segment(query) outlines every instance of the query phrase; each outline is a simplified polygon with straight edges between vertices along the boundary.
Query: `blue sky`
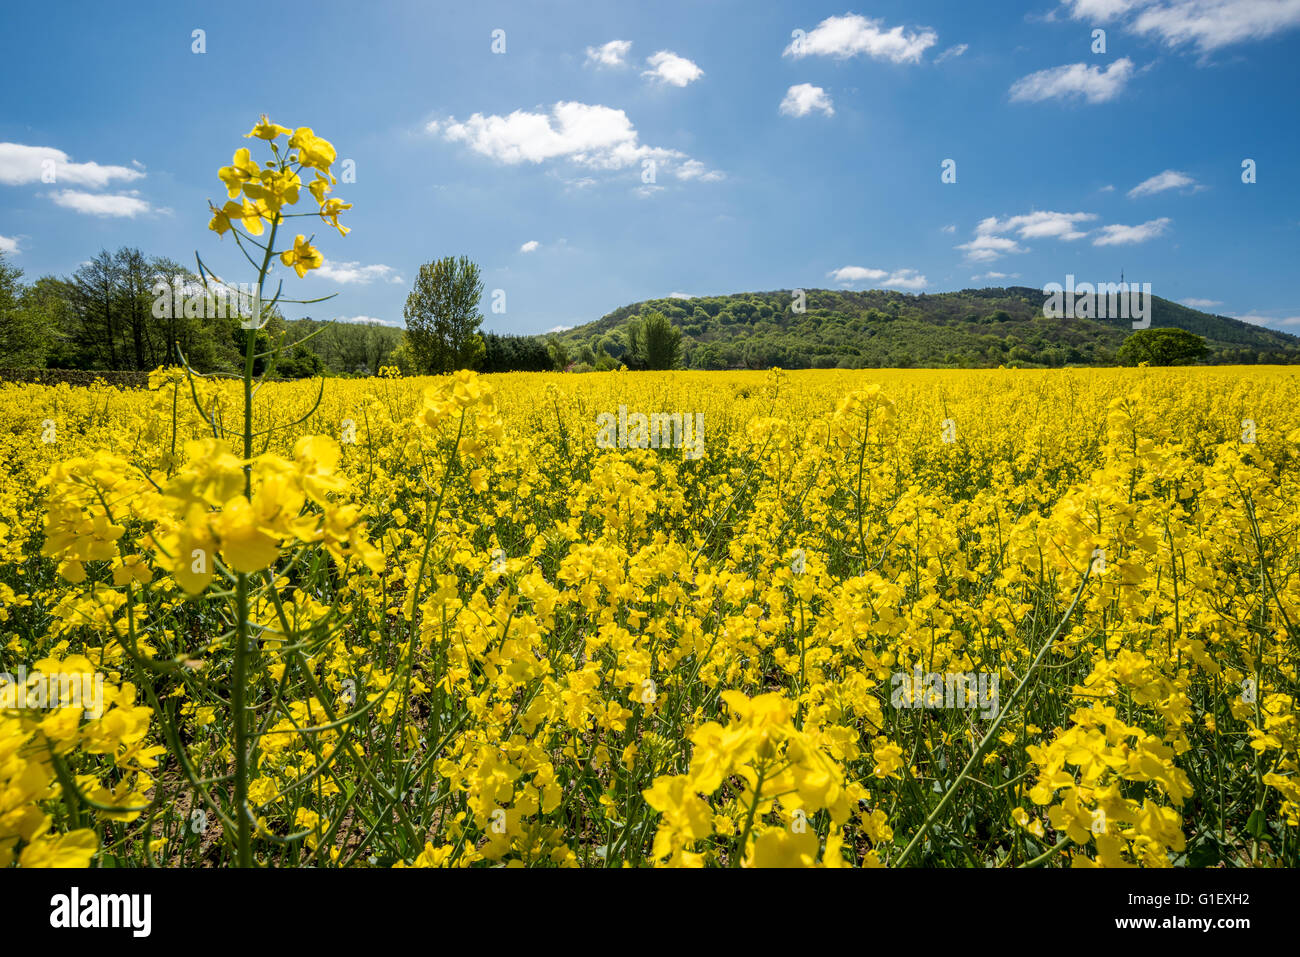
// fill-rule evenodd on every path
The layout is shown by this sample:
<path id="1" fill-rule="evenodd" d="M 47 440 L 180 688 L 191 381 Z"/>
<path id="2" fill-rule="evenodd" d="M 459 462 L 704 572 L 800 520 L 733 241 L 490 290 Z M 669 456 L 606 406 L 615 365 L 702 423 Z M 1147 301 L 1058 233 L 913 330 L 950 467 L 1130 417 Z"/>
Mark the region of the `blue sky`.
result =
<path id="1" fill-rule="evenodd" d="M 974 286 L 1117 280 L 1151 282 L 1154 294 L 1299 334 L 1300 172 L 1300 0 L 1040 0 L 1036 2 L 629 2 L 377 3 L 27 4 L 7 6 L 0 46 L 8 80 L 0 124 L 0 247 L 28 276 L 69 273 L 101 249 L 129 245 L 192 264 L 195 250 L 229 280 L 245 280 L 232 242 L 207 231 L 207 201 L 225 198 L 217 176 L 261 112 L 287 127 L 310 126 L 355 164 L 355 181 L 338 185 L 351 234 L 315 230 L 327 267 L 289 285 L 303 298 L 337 293 L 337 299 L 285 313 L 397 324 L 418 265 L 447 254 L 467 254 L 484 269 L 486 330 L 529 334 L 590 321 L 625 303 L 664 295 L 823 287 L 939 292 Z M 55 183 L 41 181 L 41 159 L 54 160 Z M 491 313 L 489 295 L 503 289 L 505 313 Z M 1255 160 L 1256 183 L 1242 183 L 1244 159 Z M 944 160 L 955 161 L 956 182 L 942 182 Z M 206 53 L 193 53 L 193 30 L 203 30 Z M 1105 29 L 1105 52 L 1093 52 L 1096 28 Z M 504 52 L 493 52 L 495 30 L 504 31 Z"/>

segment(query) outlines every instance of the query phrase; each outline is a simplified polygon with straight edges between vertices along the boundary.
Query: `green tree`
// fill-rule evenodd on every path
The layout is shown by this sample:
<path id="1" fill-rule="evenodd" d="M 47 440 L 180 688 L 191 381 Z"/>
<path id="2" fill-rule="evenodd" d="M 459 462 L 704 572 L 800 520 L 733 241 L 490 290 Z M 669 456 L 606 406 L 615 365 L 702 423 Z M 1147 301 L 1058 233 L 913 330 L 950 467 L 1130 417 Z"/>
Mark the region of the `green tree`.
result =
<path id="1" fill-rule="evenodd" d="M 390 362 L 397 367 L 403 375 L 417 374 L 417 366 L 409 335 L 403 333 L 399 342 L 390 357 Z"/>
<path id="2" fill-rule="evenodd" d="M 629 330 L 629 349 L 625 361 L 629 369 L 667 370 L 675 368 L 681 359 L 682 334 L 662 312 L 651 311 L 632 323 Z"/>
<path id="3" fill-rule="evenodd" d="M 1136 331 L 1129 336 L 1120 347 L 1116 357 L 1125 365 L 1135 365 L 1142 362 L 1157 366 L 1181 365 L 1190 364 L 1208 355 L 1208 348 L 1203 337 L 1179 328 L 1150 328 Z"/>
<path id="4" fill-rule="evenodd" d="M 0 367 L 36 364 L 42 361 L 47 342 L 45 332 L 47 328 L 30 289 L 22 284 L 22 270 L 5 262 L 0 254 Z"/>
<path id="5" fill-rule="evenodd" d="M 70 283 L 70 299 L 77 314 L 80 326 L 78 338 L 85 352 L 89 353 L 98 368 L 119 369 L 118 330 L 120 321 L 118 308 L 120 277 L 117 261 L 107 250 L 102 250 L 97 256 L 83 263 L 74 274 Z"/>
<path id="6" fill-rule="evenodd" d="M 319 355 L 312 351 L 305 345 L 296 345 L 292 350 L 289 355 L 281 357 L 275 368 L 275 374 L 281 378 L 288 379 L 310 378 L 319 375 L 323 369 L 323 364 Z"/>
<path id="7" fill-rule="evenodd" d="M 563 371 L 569 366 L 570 356 L 566 344 L 552 333 L 548 338 L 546 347 L 552 361 L 553 367 L 556 371 Z"/>
<path id="8" fill-rule="evenodd" d="M 484 289 L 478 266 L 464 256 L 448 257 L 422 265 L 404 309 L 407 333 L 407 346 L 418 371 L 428 373 L 444 373 L 460 368 L 473 368 L 483 357 L 485 350 L 482 338 L 477 331 L 484 319 L 478 307 Z"/>
<path id="9" fill-rule="evenodd" d="M 27 313 L 28 347 L 25 362 L 31 366 L 57 367 L 54 361 L 67 347 L 75 335 L 77 320 L 69 302 L 68 283 L 53 276 L 43 276 L 23 291 L 21 308 Z M 0 332 L 0 351 L 4 351 L 4 346 L 11 346 L 8 332 Z M 15 331 L 15 336 L 22 335 Z"/>

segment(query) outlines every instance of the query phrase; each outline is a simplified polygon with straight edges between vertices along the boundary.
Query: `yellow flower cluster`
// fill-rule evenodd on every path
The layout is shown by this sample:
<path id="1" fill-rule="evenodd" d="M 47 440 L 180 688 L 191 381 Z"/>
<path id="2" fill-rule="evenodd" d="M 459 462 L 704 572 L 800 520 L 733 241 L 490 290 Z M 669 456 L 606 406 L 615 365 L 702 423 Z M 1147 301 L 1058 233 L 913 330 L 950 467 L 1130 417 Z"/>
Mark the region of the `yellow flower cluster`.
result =
<path id="1" fill-rule="evenodd" d="M 281 224 L 288 208 L 296 204 L 303 186 L 302 173 L 309 170 L 313 175 L 306 187 L 319 206 L 319 218 L 345 236 L 350 230 L 339 223 L 338 216 L 352 206 L 328 195 L 337 181 L 330 171 L 337 155 L 334 146 L 307 127 L 291 130 L 270 122 L 264 114 L 246 137 L 265 140 L 272 148 L 273 158 L 260 167 L 247 147 L 236 150 L 230 165 L 219 168 L 218 177 L 226 188 L 229 199 L 220 207 L 210 203 L 212 218 L 208 227 L 222 236 L 237 225 L 250 235 L 262 236 L 267 222 L 275 227 Z M 291 248 L 280 253 L 281 263 L 294 269 L 299 277 L 323 264 L 323 256 L 304 235 L 298 233 Z M 277 141 L 287 134 L 289 139 L 283 156 Z"/>
<path id="2" fill-rule="evenodd" d="M 87 867 L 100 847 L 99 832 L 107 821 L 135 822 L 148 804 L 154 770 L 165 748 L 147 742 L 152 709 L 136 704 L 137 689 L 127 681 L 119 685 L 105 684 L 97 715 L 88 717 L 84 702 L 69 702 L 66 695 L 39 712 L 0 710 L 0 868 L 16 863 L 23 867 Z M 86 657 L 73 654 L 62 659 L 48 658 L 34 662 L 32 680 L 49 675 L 92 675 L 95 666 Z M 74 752 L 84 769 L 74 775 L 68 765 Z"/>
<path id="3" fill-rule="evenodd" d="M 336 471 L 341 455 L 337 441 L 327 436 L 304 436 L 295 442 L 292 461 L 268 452 L 246 463 L 232 454 L 224 441 L 210 438 L 187 441 L 185 465 L 173 476 L 148 475 L 112 454 L 100 452 L 56 464 L 40 484 L 49 489 L 43 555 L 61 559 L 60 574 L 73 585 L 86 581 L 85 561 L 109 562 L 114 586 L 150 583 L 153 565 L 171 574 L 187 595 L 200 594 L 221 567 L 248 574 L 274 566 L 287 542 L 317 543 L 344 565 L 353 555 L 379 573 L 384 559 L 366 539 L 358 507 L 332 497 L 348 488 Z M 140 540 L 145 552 L 122 555 L 119 543 L 127 528 L 117 521 L 126 515 L 150 526 Z M 251 482 L 251 498 L 243 495 L 246 480 Z"/>

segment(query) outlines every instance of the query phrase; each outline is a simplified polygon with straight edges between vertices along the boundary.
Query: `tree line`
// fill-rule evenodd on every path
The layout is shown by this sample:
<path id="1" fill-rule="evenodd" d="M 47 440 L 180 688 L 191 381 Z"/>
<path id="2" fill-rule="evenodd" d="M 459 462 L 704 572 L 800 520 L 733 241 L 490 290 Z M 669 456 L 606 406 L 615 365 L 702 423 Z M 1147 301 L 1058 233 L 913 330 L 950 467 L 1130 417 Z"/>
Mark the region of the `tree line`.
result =
<path id="1" fill-rule="evenodd" d="M 142 372 L 183 360 L 200 373 L 240 371 L 246 332 L 241 325 L 252 303 L 215 285 L 204 286 L 199 276 L 171 258 L 147 256 L 137 249 L 124 247 L 114 252 L 103 250 L 68 277 L 43 276 L 32 282 L 0 252 L 0 368 Z M 447 257 L 422 267 L 407 304 L 407 329 L 375 323 L 349 323 L 308 318 L 289 320 L 274 306 L 259 333 L 259 352 L 282 346 L 272 373 L 279 378 L 296 378 L 318 375 L 376 375 L 383 366 L 396 366 L 407 374 L 429 374 L 470 367 L 486 372 L 544 371 L 571 366 L 566 354 L 542 337 L 480 332 L 482 286 L 477 265 L 464 258 Z"/>
<path id="2" fill-rule="evenodd" d="M 397 355 L 399 367 L 426 374 L 437 374 L 467 367 L 487 372 L 524 371 L 602 371 L 625 366 L 629 369 L 673 369 L 681 362 L 682 334 L 662 312 L 650 310 L 626 323 L 612 347 L 584 342 L 572 346 L 554 333 L 543 342 L 537 337 L 505 336 L 480 331 L 484 317 L 480 308 L 484 288 L 479 267 L 466 257 L 447 257 L 422 265 L 404 308 L 406 333 Z"/>

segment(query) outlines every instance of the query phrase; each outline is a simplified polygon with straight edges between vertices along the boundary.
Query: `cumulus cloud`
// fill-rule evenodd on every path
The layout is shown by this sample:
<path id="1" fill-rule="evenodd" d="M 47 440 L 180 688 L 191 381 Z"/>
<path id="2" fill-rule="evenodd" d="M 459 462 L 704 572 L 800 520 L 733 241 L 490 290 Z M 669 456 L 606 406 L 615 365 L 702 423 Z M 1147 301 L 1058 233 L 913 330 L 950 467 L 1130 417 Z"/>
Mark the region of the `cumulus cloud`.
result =
<path id="1" fill-rule="evenodd" d="M 991 262 L 1005 255 L 1023 253 L 1029 251 L 1020 241 L 1048 239 L 1070 242 L 1092 236 L 1093 245 L 1101 246 L 1139 243 L 1163 234 L 1171 223 L 1170 219 L 1162 218 L 1131 226 L 1119 224 L 1101 226 L 1094 231 L 1080 226 L 1097 219 L 1096 214 L 1080 212 L 1066 213 L 1051 211 L 1036 211 L 1006 218 L 988 217 L 978 223 L 972 240 L 956 247 L 964 251 L 969 262 Z"/>
<path id="2" fill-rule="evenodd" d="M 845 284 L 864 282 L 876 283 L 880 288 L 917 289 L 924 288 L 928 282 L 925 276 L 913 269 L 886 270 L 859 266 L 844 266 L 827 274 L 837 282 Z"/>
<path id="3" fill-rule="evenodd" d="M 462 123 L 453 118 L 427 123 L 426 130 L 451 142 L 463 144 L 474 152 L 509 165 L 560 160 L 591 169 L 616 170 L 640 164 L 649 159 L 673 171 L 678 178 L 707 180 L 721 178 L 721 173 L 710 174 L 703 165 L 677 150 L 649 146 L 640 142 L 637 131 L 623 110 L 574 102 L 558 102 L 549 113 L 517 110 L 506 116 L 475 114 Z"/>
<path id="4" fill-rule="evenodd" d="M 1076 224 L 1097 219 L 1096 215 L 1088 213 L 1062 213 L 1050 211 L 1035 211 L 1030 213 L 1011 217 L 1001 221 L 994 217 L 989 217 L 980 223 L 976 230 L 994 233 L 1017 232 L 1022 239 L 1053 238 L 1069 241 L 1082 238 L 1087 234 L 1077 229 Z"/>
<path id="5" fill-rule="evenodd" d="M 1280 318 L 1271 317 L 1253 313 L 1233 316 L 1232 318 L 1258 325 L 1282 325 L 1287 326 L 1296 325 L 1300 325 L 1300 316 L 1296 316 Z"/>
<path id="6" fill-rule="evenodd" d="M 1065 213 L 1050 211 L 1034 211 L 1004 219 L 988 217 L 978 223 L 973 240 L 955 247 L 964 251 L 968 260 L 974 262 L 991 262 L 1004 255 L 1022 253 L 1026 251 L 1010 234 L 1015 234 L 1020 240 L 1045 239 L 1072 241 L 1083 238 L 1088 233 L 1078 228 L 1078 224 L 1092 221 L 1097 218 L 1095 214 L 1079 212 Z"/>
<path id="7" fill-rule="evenodd" d="M 704 75 L 704 71 L 692 61 L 666 50 L 662 50 L 649 57 L 646 62 L 650 69 L 644 71 L 642 75 L 662 83 L 678 87 L 684 87 Z"/>
<path id="8" fill-rule="evenodd" d="M 1063 0 L 1066 6 L 1070 8 L 1070 14 L 1075 19 L 1085 19 L 1096 22 L 1108 22 L 1142 4 L 1146 0 Z"/>
<path id="9" fill-rule="evenodd" d="M 831 99 L 823 88 L 807 83 L 790 86 L 778 109 L 782 114 L 794 117 L 804 117 L 814 110 L 818 110 L 827 116 L 832 116 L 834 112 Z"/>
<path id="10" fill-rule="evenodd" d="M 105 217 L 120 217 L 131 218 L 151 210 L 149 203 L 133 194 L 100 194 L 67 189 L 54 192 L 51 197 L 56 204 L 83 214 Z"/>
<path id="11" fill-rule="evenodd" d="M 1113 99 L 1121 93 L 1135 70 L 1129 58 L 1121 58 L 1103 69 L 1099 66 L 1077 63 L 1042 70 L 1028 75 L 1016 81 L 1010 88 L 1011 101 L 1033 102 L 1080 97 L 1090 103 L 1102 103 Z"/>
<path id="12" fill-rule="evenodd" d="M 355 284 L 366 285 L 376 280 L 380 280 L 395 284 L 403 281 L 394 268 L 383 264 L 363 265 L 358 262 L 336 262 L 327 260 L 317 269 L 308 274 L 313 275 L 342 284 Z"/>
<path id="13" fill-rule="evenodd" d="M 1132 198 L 1158 193 L 1170 189 L 1198 186 L 1196 180 L 1185 173 L 1173 170 L 1166 170 L 1147 179 L 1127 192 L 1127 197 Z"/>
<path id="14" fill-rule="evenodd" d="M 19 251 L 19 245 L 17 239 L 0 235 L 0 253 L 8 255 L 16 255 Z"/>
<path id="15" fill-rule="evenodd" d="M 1097 246 L 1119 245 L 1140 243 L 1161 235 L 1166 231 L 1171 222 L 1169 218 L 1164 217 L 1133 226 L 1117 224 L 1104 226 L 1100 229 L 1101 234 L 1092 243 Z"/>
<path id="16" fill-rule="evenodd" d="M 965 251 L 967 259 L 973 262 L 989 262 L 997 259 L 1004 255 L 1026 252 L 1014 239 L 987 234 L 977 234 L 971 241 L 955 247 Z"/>
<path id="17" fill-rule="evenodd" d="M 723 173 L 714 170 L 710 170 L 698 160 L 688 159 L 673 167 L 673 172 L 679 179 L 686 180 L 698 179 L 703 182 L 712 182 L 721 180 L 725 178 Z"/>
<path id="18" fill-rule="evenodd" d="M 843 59 L 858 55 L 896 63 L 919 62 L 925 51 L 938 41 L 937 33 L 927 27 L 909 31 L 900 26 L 884 29 L 882 20 L 874 20 L 855 14 L 829 17 L 805 35 L 797 36 L 782 54 L 799 58 L 806 56 L 830 56 Z"/>
<path id="19" fill-rule="evenodd" d="M 889 272 L 885 270 L 856 266 L 846 266 L 828 273 L 829 277 L 841 282 L 875 281 L 888 276 Z"/>
<path id="20" fill-rule="evenodd" d="M 535 240 L 531 240 L 522 244 L 519 250 L 522 253 L 529 253 L 539 249 L 540 243 Z"/>
<path id="21" fill-rule="evenodd" d="M 19 185 L 44 182 L 48 179 L 47 172 L 53 172 L 53 182 L 61 185 L 80 186 L 96 189 L 104 188 L 115 180 L 129 182 L 142 178 L 145 174 L 139 170 L 117 165 L 102 165 L 95 162 L 73 163 L 65 152 L 56 148 L 32 146 L 6 142 L 0 144 L 0 184 Z"/>
<path id="22" fill-rule="evenodd" d="M 354 324 L 377 325 L 392 326 L 397 324 L 375 317 L 360 315 L 355 316 L 335 316 L 332 321 Z"/>
<path id="23" fill-rule="evenodd" d="M 545 331 L 548 333 L 557 333 L 569 330 L 575 327 L 569 325 L 558 325 Z"/>
<path id="24" fill-rule="evenodd" d="M 667 298 L 687 300 L 694 298 L 693 295 L 682 292 L 671 292 Z"/>
<path id="25" fill-rule="evenodd" d="M 625 59 L 632 45 L 631 41 L 621 40 L 612 40 L 598 47 L 586 47 L 586 64 L 605 67 L 617 67 L 626 65 Z"/>
<path id="26" fill-rule="evenodd" d="M 1072 18 L 1099 23 L 1120 22 L 1126 30 L 1140 36 L 1157 39 L 1172 49 L 1191 44 L 1202 55 L 1238 43 L 1262 40 L 1300 25 L 1300 0 L 1063 0 Z"/>
<path id="27" fill-rule="evenodd" d="M 903 269 L 895 272 L 881 282 L 882 288 L 891 288 L 911 290 L 924 288 L 928 283 L 927 278 L 916 270 L 910 269 Z"/>

